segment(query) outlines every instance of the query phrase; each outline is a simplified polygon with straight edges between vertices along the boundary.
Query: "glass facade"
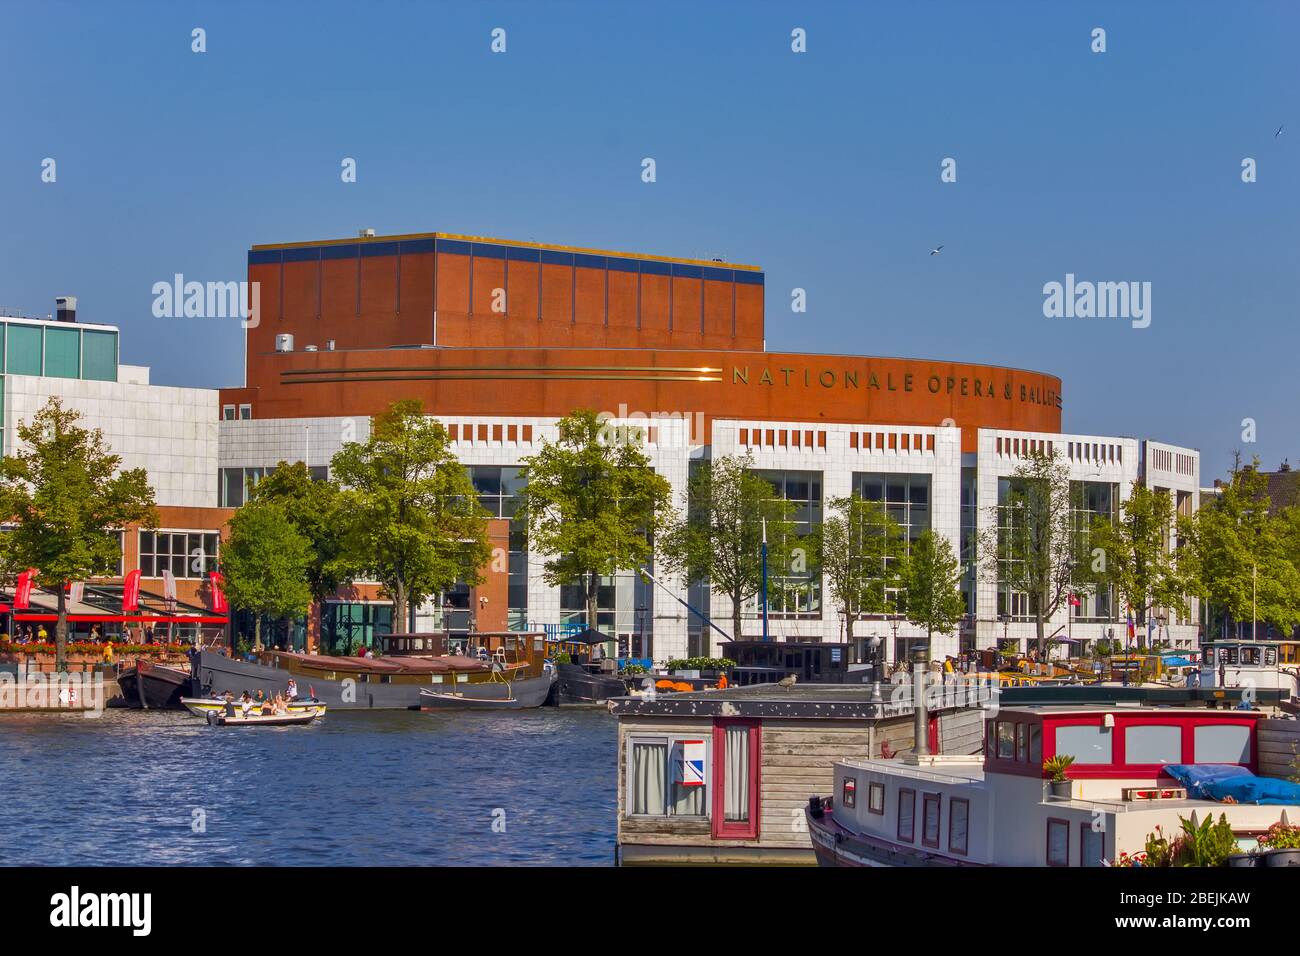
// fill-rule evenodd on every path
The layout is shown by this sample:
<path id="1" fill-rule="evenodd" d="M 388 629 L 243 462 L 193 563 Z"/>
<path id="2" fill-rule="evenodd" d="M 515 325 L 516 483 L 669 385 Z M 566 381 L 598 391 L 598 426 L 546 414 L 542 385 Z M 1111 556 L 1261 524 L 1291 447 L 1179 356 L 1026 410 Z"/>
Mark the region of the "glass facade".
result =
<path id="1" fill-rule="evenodd" d="M 770 567 L 769 574 L 773 586 L 769 604 L 769 618 L 817 618 L 821 616 L 821 579 L 812 561 L 806 561 L 806 570 L 795 570 L 793 558 L 790 567 Z M 773 471 L 755 471 L 773 485 L 775 498 L 791 502 L 794 506 L 791 517 L 794 524 L 796 538 L 802 539 L 821 523 L 823 514 L 823 496 L 822 475 L 820 471 Z M 760 617 L 762 611 L 756 600 L 747 611 L 747 616 Z"/>
<path id="2" fill-rule="evenodd" d="M 508 553 L 508 627 L 512 630 L 525 630 L 528 625 L 528 604 L 527 593 L 528 563 L 526 529 L 521 521 L 512 520 L 518 507 L 518 496 L 525 484 L 521 467 L 472 465 L 466 467 L 481 504 L 492 518 L 510 519 Z M 465 596 L 467 607 L 468 595 L 467 588 Z"/>
<path id="3" fill-rule="evenodd" d="M 1096 519 L 1114 520 L 1118 515 L 1119 490 L 1118 485 L 1106 482 L 1073 481 L 1071 485 L 1072 519 L 1079 538 L 1079 554 L 1088 560 L 1090 550 L 1087 545 L 1089 530 Z M 1079 605 L 1071 608 L 1075 620 L 1086 622 L 1107 622 L 1115 620 L 1115 602 L 1113 596 L 1113 587 L 1094 587 L 1090 589 L 1080 589 L 1078 595 Z"/>
<path id="4" fill-rule="evenodd" d="M 118 333 L 114 330 L 83 328 L 73 323 L 33 323 L 8 321 L 0 323 L 0 358 L 5 372 L 12 374 L 35 375 L 103 381 L 116 381 L 118 376 Z"/>
<path id="5" fill-rule="evenodd" d="M 377 648 L 379 636 L 392 633 L 392 605 L 387 603 L 360 603 L 328 601 L 321 610 L 320 650 L 322 654 L 336 656 L 354 656 L 360 647 Z"/>

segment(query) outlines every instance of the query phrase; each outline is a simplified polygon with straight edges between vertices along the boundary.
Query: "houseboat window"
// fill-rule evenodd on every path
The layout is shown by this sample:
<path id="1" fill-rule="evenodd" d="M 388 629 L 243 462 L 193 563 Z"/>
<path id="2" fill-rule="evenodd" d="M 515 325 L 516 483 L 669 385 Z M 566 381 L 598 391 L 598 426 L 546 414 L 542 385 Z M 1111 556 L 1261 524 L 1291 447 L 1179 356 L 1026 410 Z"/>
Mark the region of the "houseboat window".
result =
<path id="1" fill-rule="evenodd" d="M 1136 725 L 1125 728 L 1126 764 L 1173 764 L 1182 762 L 1182 729 L 1177 726 L 1145 725 Z"/>
<path id="2" fill-rule="evenodd" d="M 856 793 L 856 780 L 852 777 L 847 777 L 843 779 L 842 792 L 842 798 L 841 803 L 843 807 L 850 808 L 855 807 Z"/>
<path id="3" fill-rule="evenodd" d="M 899 792 L 897 836 L 899 840 L 910 843 L 914 841 L 915 790 L 908 788 L 902 788 Z"/>
<path id="4" fill-rule="evenodd" d="M 692 782 L 697 778 L 707 781 L 707 766 L 702 777 L 694 769 L 688 774 L 686 765 L 687 753 L 684 739 L 634 740 L 630 742 L 631 752 L 629 788 L 631 813 L 637 815 L 705 816 L 707 784 Z"/>
<path id="5" fill-rule="evenodd" d="M 1002 759 L 1014 759 L 1015 753 L 1015 724 L 1010 722 L 998 721 L 998 731 L 997 758 Z"/>
<path id="6" fill-rule="evenodd" d="M 1016 759 L 1019 761 L 1026 761 L 1028 749 L 1027 727 L 1025 723 L 1016 723 Z"/>
<path id="7" fill-rule="evenodd" d="M 1236 665 L 1238 661 L 1237 654 L 1237 647 L 1233 646 L 1229 647 L 1221 647 L 1219 650 L 1219 655 L 1218 659 L 1220 663 Z"/>
<path id="8" fill-rule="evenodd" d="M 935 848 L 939 847 L 939 839 L 941 804 L 941 795 L 936 793 L 928 793 L 923 795 L 923 824 L 922 841 L 923 845 Z"/>
<path id="9" fill-rule="evenodd" d="M 1260 648 L 1256 647 L 1242 647 L 1240 653 L 1241 664 L 1246 665 L 1258 665 L 1260 662 Z"/>
<path id="10" fill-rule="evenodd" d="M 1029 725 L 1029 732 L 1028 759 L 1030 764 L 1035 765 L 1040 765 L 1042 761 L 1042 750 L 1041 746 L 1042 738 L 1042 729 L 1041 724 L 1034 723 Z"/>
<path id="11" fill-rule="evenodd" d="M 750 728 L 742 726 L 725 728 L 724 799 L 724 820 L 747 822 L 750 817 L 749 799 L 751 778 L 750 757 Z M 846 789 L 851 782 L 846 779 Z M 853 805 L 850 801 L 847 806 Z"/>
<path id="12" fill-rule="evenodd" d="M 1250 727 L 1243 725 L 1202 725 L 1194 728 L 1194 763 L 1223 763 L 1244 764 L 1250 762 Z"/>
<path id="13" fill-rule="evenodd" d="M 884 784 L 873 782 L 869 784 L 869 794 L 868 811 L 874 814 L 883 815 L 885 811 L 885 791 Z"/>
<path id="14" fill-rule="evenodd" d="M 965 856 L 968 852 L 968 837 L 969 801 L 963 798 L 951 798 L 949 802 L 949 852 Z"/>
<path id="15" fill-rule="evenodd" d="M 1277 663 L 1277 648 L 1269 647 L 1263 648 L 1264 654 L 1264 666 L 1275 666 Z"/>
<path id="16" fill-rule="evenodd" d="M 1046 860 L 1048 866 L 1064 867 L 1069 865 L 1069 824 L 1064 820 L 1052 818 L 1047 821 L 1047 837 Z"/>
<path id="17" fill-rule="evenodd" d="M 1113 764 L 1113 744 L 1111 728 L 1092 725 L 1065 725 L 1056 727 L 1055 754 L 1073 755 L 1076 764 Z"/>
<path id="18" fill-rule="evenodd" d="M 1100 867 L 1105 865 L 1104 830 L 1095 830 L 1091 822 L 1085 822 L 1080 825 L 1081 833 L 1081 853 L 1080 866 L 1085 867 Z"/>
<path id="19" fill-rule="evenodd" d="M 990 756 L 996 754 L 996 722 L 992 721 L 987 721 L 987 731 L 985 749 L 985 753 Z"/>

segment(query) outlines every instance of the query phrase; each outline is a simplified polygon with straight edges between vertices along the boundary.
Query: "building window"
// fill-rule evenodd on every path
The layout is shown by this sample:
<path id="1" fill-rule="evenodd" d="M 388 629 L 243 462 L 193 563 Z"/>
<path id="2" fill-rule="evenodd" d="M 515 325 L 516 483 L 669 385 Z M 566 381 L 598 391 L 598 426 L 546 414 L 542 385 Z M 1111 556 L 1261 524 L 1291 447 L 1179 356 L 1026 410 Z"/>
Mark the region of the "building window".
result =
<path id="1" fill-rule="evenodd" d="M 904 788 L 899 790 L 897 832 L 898 841 L 910 843 L 914 842 L 915 789 Z"/>
<path id="2" fill-rule="evenodd" d="M 880 815 L 885 814 L 885 788 L 882 783 L 872 782 L 869 785 L 869 790 L 868 809 L 870 813 Z"/>
<path id="3" fill-rule="evenodd" d="M 1024 723 L 1016 723 L 1016 761 L 1025 762 L 1028 756 L 1028 742 L 1027 725 Z"/>
<path id="4" fill-rule="evenodd" d="M 847 808 L 854 808 L 856 805 L 856 779 L 852 777 L 845 777 L 842 786 L 842 792 L 841 805 Z"/>
<path id="5" fill-rule="evenodd" d="M 252 413 L 251 404 L 241 404 L 239 407 L 239 418 L 242 420 L 252 420 Z"/>
<path id="6" fill-rule="evenodd" d="M 219 507 L 239 508 L 248 500 L 250 489 L 255 487 L 263 478 L 275 471 L 274 467 L 255 467 L 239 468 L 220 468 L 219 481 Z M 325 466 L 310 469 L 312 480 L 325 480 L 328 470 Z"/>
<path id="7" fill-rule="evenodd" d="M 707 817 L 707 746 L 702 738 L 629 738 L 629 778 L 627 787 L 628 803 L 631 815 Z"/>
<path id="8" fill-rule="evenodd" d="M 1101 520 L 1112 521 L 1116 519 L 1119 494 L 1118 485 L 1106 482 L 1071 481 L 1070 485 L 1071 499 L 1071 518 L 1079 554 L 1088 554 L 1091 550 L 1089 540 L 1094 522 Z M 1105 622 L 1114 620 L 1114 601 L 1111 587 L 1092 587 L 1078 591 L 1079 606 L 1067 605 L 1067 610 L 1076 620 L 1088 622 Z"/>
<path id="9" fill-rule="evenodd" d="M 325 603 L 321 613 L 321 653 L 351 658 L 360 647 L 375 648 L 381 644 L 383 636 L 392 633 L 392 605 L 386 603 L 339 602 L 333 601 Z"/>
<path id="10" fill-rule="evenodd" d="M 1203 725 L 1194 727 L 1194 763 L 1213 763 L 1246 764 L 1250 762 L 1251 750 L 1250 727 L 1243 725 Z"/>
<path id="11" fill-rule="evenodd" d="M 1104 830 L 1094 829 L 1091 821 L 1080 824 L 1081 836 L 1080 844 L 1081 848 L 1080 867 L 1105 867 Z"/>
<path id="12" fill-rule="evenodd" d="M 802 540 L 821 524 L 823 504 L 822 495 L 822 473 L 818 471 L 768 471 L 755 472 L 773 485 L 773 498 L 786 500 L 794 506 L 791 515 L 795 537 Z M 821 576 L 811 565 L 808 570 L 797 572 L 788 567 L 770 569 L 772 589 L 768 610 L 769 616 L 783 619 L 821 617 Z M 752 618 L 761 616 L 761 610 L 756 599 L 746 615 Z"/>
<path id="13" fill-rule="evenodd" d="M 1067 821 L 1055 818 L 1048 818 L 1046 826 L 1046 862 L 1048 866 L 1065 867 L 1069 865 L 1069 825 Z"/>
<path id="14" fill-rule="evenodd" d="M 938 849 L 940 832 L 941 795 L 937 793 L 925 793 L 923 797 L 923 825 L 921 841 L 923 845 Z"/>
<path id="15" fill-rule="evenodd" d="M 969 801 L 963 798 L 950 798 L 949 805 L 949 841 L 948 848 L 949 852 L 963 856 L 968 855 Z"/>
<path id="16" fill-rule="evenodd" d="M 140 531 L 139 546 L 141 576 L 148 578 L 161 578 L 168 569 L 176 579 L 200 579 L 217 569 L 219 534 L 211 532 L 150 531 Z"/>
<path id="17" fill-rule="evenodd" d="M 222 419 L 226 421 L 232 421 L 236 420 L 236 409 L 235 405 L 231 404 L 222 406 Z"/>
<path id="18" fill-rule="evenodd" d="M 1037 766 L 1042 764 L 1042 726 L 1038 723 L 1031 723 L 1029 726 L 1029 736 L 1028 759 L 1030 764 Z"/>
<path id="19" fill-rule="evenodd" d="M 480 503 L 491 517 L 510 519 L 509 537 L 507 597 L 507 626 L 513 630 L 527 629 L 528 621 L 528 558 L 525 522 L 513 520 L 519 501 L 519 495 L 525 484 L 521 467 L 470 465 L 467 470 L 477 492 Z"/>

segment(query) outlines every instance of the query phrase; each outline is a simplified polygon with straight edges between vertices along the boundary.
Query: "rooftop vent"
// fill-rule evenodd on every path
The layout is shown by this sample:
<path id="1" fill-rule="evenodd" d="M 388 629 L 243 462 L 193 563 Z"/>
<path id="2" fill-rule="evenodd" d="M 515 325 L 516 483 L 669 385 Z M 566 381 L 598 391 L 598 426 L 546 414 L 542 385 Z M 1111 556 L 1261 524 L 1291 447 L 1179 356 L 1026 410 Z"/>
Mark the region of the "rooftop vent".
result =
<path id="1" fill-rule="evenodd" d="M 61 296 L 56 298 L 56 317 L 58 322 L 63 322 L 76 323 L 77 298 L 73 296 Z"/>
<path id="2" fill-rule="evenodd" d="M 290 333 L 280 333 L 275 336 L 275 352 L 290 352 L 294 351 L 294 336 Z"/>

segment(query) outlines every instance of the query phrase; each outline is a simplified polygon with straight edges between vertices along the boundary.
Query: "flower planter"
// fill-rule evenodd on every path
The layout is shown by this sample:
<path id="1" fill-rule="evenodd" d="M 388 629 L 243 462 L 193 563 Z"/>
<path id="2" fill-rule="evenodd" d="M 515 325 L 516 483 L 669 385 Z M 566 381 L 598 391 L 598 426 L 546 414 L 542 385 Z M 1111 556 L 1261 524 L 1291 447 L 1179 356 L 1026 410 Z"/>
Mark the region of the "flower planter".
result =
<path id="1" fill-rule="evenodd" d="M 1300 866 L 1300 848 L 1265 849 L 1259 856 L 1259 861 L 1258 865 L 1268 867 Z"/>
<path id="2" fill-rule="evenodd" d="M 1072 781 L 1068 780 L 1060 781 L 1050 781 L 1051 794 L 1056 797 L 1067 798 L 1072 797 Z"/>
<path id="3" fill-rule="evenodd" d="M 1227 855 L 1227 867 L 1253 867 L 1257 865 L 1257 858 L 1255 854 L 1251 853 L 1235 853 Z"/>

